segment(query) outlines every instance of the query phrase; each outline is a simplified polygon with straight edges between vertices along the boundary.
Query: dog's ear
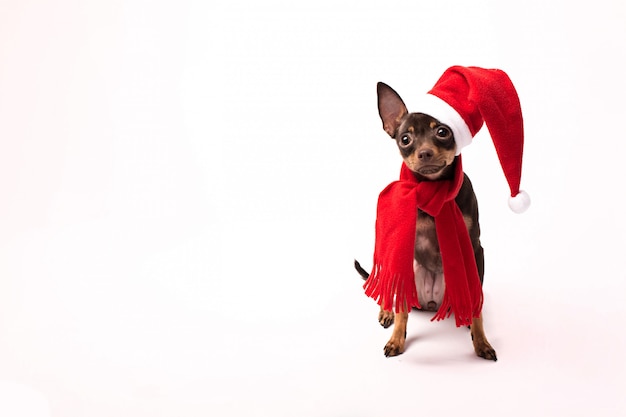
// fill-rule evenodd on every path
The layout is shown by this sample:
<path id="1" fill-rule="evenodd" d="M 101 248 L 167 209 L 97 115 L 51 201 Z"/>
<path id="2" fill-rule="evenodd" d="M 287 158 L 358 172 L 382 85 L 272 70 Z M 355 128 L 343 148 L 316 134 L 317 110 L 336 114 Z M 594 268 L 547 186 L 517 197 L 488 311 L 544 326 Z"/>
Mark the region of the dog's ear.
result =
<path id="1" fill-rule="evenodd" d="M 392 137 L 394 137 L 402 119 L 408 112 L 407 108 L 399 95 L 391 87 L 379 81 L 377 85 L 378 103 L 378 110 L 383 123 L 383 129 Z"/>

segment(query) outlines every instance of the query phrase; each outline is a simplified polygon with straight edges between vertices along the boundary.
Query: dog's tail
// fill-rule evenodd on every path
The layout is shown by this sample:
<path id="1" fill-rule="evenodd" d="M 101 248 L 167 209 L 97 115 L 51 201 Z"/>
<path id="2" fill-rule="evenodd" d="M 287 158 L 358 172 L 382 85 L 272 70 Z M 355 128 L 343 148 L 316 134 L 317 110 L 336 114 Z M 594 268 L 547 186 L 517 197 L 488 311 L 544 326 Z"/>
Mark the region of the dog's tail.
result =
<path id="1" fill-rule="evenodd" d="M 366 280 L 368 279 L 370 274 L 367 271 L 361 267 L 360 263 L 356 260 L 354 260 L 354 266 L 357 271 L 361 277 L 364 279 L 362 280 Z"/>

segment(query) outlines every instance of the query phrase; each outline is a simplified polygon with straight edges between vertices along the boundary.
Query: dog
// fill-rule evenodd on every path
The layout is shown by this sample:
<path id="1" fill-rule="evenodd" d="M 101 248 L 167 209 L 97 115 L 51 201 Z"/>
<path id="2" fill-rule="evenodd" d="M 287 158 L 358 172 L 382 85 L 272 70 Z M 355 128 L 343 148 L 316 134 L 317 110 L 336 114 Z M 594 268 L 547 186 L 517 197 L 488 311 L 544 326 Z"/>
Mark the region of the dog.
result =
<path id="1" fill-rule="evenodd" d="M 379 114 L 383 123 L 384 130 L 395 140 L 405 164 L 413 173 L 419 181 L 436 181 L 450 179 L 454 174 L 455 165 L 457 161 L 455 140 L 451 128 L 429 115 L 421 113 L 409 113 L 403 101 L 396 91 L 380 81 L 377 86 Z M 442 260 L 433 217 L 418 209 L 418 218 L 415 235 L 414 262 L 415 281 L 420 304 L 423 310 L 437 311 L 442 302 L 445 289 Z M 473 249 L 481 285 L 484 277 L 484 251 L 480 241 L 480 226 L 477 200 L 469 177 L 464 173 L 463 184 L 455 200 L 464 218 L 469 234 Z M 386 357 L 401 355 L 405 351 L 405 347 L 408 312 L 394 313 L 381 308 L 378 317 L 379 323 L 385 328 L 394 325 L 391 337 L 383 349 Z M 471 337 L 476 355 L 487 360 L 497 361 L 496 352 L 485 337 L 482 316 L 473 319 L 470 328 Z M 370 274 L 355 260 L 354 266 L 359 274 L 366 280 Z"/>

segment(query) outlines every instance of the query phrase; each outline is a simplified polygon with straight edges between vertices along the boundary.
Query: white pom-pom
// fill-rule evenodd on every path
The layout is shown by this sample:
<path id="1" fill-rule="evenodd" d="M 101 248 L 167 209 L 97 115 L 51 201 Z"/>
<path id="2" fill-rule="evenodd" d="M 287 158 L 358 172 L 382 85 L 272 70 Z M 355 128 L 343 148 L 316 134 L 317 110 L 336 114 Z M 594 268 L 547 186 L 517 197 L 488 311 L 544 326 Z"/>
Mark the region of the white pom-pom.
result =
<path id="1" fill-rule="evenodd" d="M 528 209 L 531 203 L 529 195 L 524 191 L 520 190 L 520 191 L 517 195 L 513 197 L 509 197 L 508 203 L 511 210 L 516 213 L 522 213 Z"/>

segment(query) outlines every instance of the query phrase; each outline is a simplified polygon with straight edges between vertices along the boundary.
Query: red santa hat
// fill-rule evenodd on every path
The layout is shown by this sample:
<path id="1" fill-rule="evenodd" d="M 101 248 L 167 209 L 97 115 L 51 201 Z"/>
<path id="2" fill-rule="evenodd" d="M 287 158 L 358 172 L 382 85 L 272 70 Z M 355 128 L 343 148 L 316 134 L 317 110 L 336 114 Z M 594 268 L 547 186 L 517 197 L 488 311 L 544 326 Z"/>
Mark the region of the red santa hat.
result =
<path id="1" fill-rule="evenodd" d="M 431 90 L 423 98 L 415 110 L 432 116 L 450 127 L 454 135 L 457 147 L 456 152 L 458 156 L 464 147 L 470 144 L 485 122 L 489 131 L 511 192 L 508 205 L 516 214 L 524 211 L 530 206 L 530 199 L 527 193 L 520 190 L 523 144 L 523 121 L 518 95 L 508 75 L 501 70 L 472 67 L 453 66 L 447 69 Z"/>

